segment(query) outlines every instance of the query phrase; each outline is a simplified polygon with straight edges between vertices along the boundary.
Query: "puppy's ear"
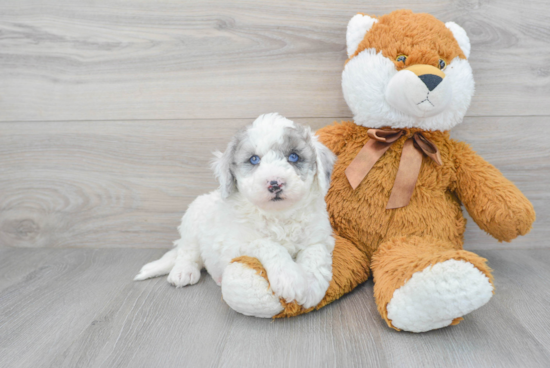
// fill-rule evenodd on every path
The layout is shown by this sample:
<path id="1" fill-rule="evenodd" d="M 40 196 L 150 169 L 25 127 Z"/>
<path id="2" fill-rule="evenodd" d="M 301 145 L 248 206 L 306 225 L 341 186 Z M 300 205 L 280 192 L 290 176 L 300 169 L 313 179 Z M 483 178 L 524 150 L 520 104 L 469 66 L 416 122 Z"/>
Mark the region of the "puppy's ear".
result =
<path id="1" fill-rule="evenodd" d="M 220 184 L 220 190 L 222 198 L 228 198 L 233 193 L 237 191 L 236 179 L 231 170 L 234 155 L 237 143 L 235 138 L 233 138 L 227 147 L 224 153 L 218 151 L 214 152 L 215 158 L 212 162 L 211 166 L 214 173 Z"/>
<path id="2" fill-rule="evenodd" d="M 316 175 L 320 188 L 325 196 L 330 186 L 333 167 L 336 160 L 336 157 L 333 152 L 319 141 L 317 136 L 313 135 L 313 144 L 315 149 L 316 155 L 316 160 L 317 170 Z"/>

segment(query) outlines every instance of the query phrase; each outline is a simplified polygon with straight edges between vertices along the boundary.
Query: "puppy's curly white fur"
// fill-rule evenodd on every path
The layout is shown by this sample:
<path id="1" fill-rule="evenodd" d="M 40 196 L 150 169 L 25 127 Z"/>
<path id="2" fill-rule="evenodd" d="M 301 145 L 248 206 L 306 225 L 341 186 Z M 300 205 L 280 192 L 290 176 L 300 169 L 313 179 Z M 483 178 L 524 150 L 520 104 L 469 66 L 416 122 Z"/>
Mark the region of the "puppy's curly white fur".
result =
<path id="1" fill-rule="evenodd" d="M 329 187 L 331 173 L 335 158 L 331 151 L 319 142 L 309 127 L 303 127 L 277 114 L 267 114 L 261 116 L 234 136 L 224 153 L 217 153 L 213 168 L 221 188 L 208 194 L 200 196 L 190 205 L 178 229 L 182 238 L 175 242 L 175 247 L 158 260 L 145 265 L 134 280 L 141 280 L 169 273 L 168 281 L 177 287 L 198 283 L 200 271 L 204 266 L 217 284 L 222 286 L 222 293 L 230 306 L 242 313 L 266 317 L 272 316 L 280 305 L 277 298 L 282 297 L 288 302 L 294 301 L 307 308 L 317 305 L 324 297 L 332 276 L 332 253 L 334 241 L 324 198 Z M 230 290 L 246 272 L 232 270 L 228 282 L 222 283 L 224 272 L 233 259 L 243 255 L 256 257 L 266 269 L 274 301 L 274 310 L 268 312 L 256 309 L 246 290 Z M 265 305 L 268 295 L 259 296 L 264 290 L 248 290 Z"/>

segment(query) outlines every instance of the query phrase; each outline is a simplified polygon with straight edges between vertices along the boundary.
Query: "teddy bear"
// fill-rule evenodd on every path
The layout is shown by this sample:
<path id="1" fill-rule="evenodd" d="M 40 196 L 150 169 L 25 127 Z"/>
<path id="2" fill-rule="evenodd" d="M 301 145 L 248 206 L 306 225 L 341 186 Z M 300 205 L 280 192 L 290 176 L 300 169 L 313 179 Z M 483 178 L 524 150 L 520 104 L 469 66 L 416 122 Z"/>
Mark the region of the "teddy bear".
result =
<path id="1" fill-rule="evenodd" d="M 450 129 L 462 122 L 474 93 L 474 79 L 468 59 L 471 47 L 466 31 L 454 22 L 443 23 L 431 15 L 404 10 L 399 10 L 378 17 L 360 13 L 349 20 L 346 36 L 348 58 L 342 76 L 343 95 L 355 119 L 321 128 L 317 133 L 321 142 L 331 149 L 337 156 L 326 201 L 336 243 L 333 253 L 333 277 L 324 299 L 316 306 L 308 309 L 276 297 L 269 289 L 269 276 L 256 258 L 244 257 L 234 260 L 227 271 L 232 281 L 230 287 L 246 297 L 247 308 L 269 308 L 273 318 L 296 316 L 320 308 L 341 297 L 372 276 L 377 310 L 390 328 L 412 332 L 423 332 L 458 324 L 464 316 L 487 303 L 494 293 L 493 277 L 485 259 L 463 248 L 466 221 L 462 213 L 463 205 L 479 227 L 500 241 L 508 241 L 529 232 L 535 219 L 534 207 L 523 194 L 493 166 L 476 154 L 468 144 L 450 138 Z"/>

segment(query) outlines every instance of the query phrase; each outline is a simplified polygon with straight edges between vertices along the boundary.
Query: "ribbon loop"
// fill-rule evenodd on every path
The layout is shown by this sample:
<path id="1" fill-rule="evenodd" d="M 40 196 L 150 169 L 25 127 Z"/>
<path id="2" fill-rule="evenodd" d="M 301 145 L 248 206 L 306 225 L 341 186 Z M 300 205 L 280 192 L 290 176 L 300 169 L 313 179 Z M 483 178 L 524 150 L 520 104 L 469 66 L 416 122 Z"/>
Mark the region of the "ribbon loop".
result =
<path id="1" fill-rule="evenodd" d="M 436 145 L 423 136 L 419 131 L 413 135 L 413 137 L 416 147 L 429 157 L 439 166 L 443 165 L 442 164 L 440 153 Z"/>
<path id="2" fill-rule="evenodd" d="M 374 129 L 370 129 L 366 132 L 370 138 L 380 142 L 391 143 L 395 142 L 398 139 L 406 132 L 403 130 L 390 130 Z"/>
<path id="3" fill-rule="evenodd" d="M 398 170 L 386 209 L 393 209 L 407 206 L 412 196 L 421 167 L 422 161 L 422 154 L 424 154 L 434 161 L 437 165 L 441 166 L 442 162 L 439 150 L 435 144 L 427 139 L 421 132 L 415 132 L 413 136 L 405 141 Z M 406 130 L 394 130 L 370 129 L 366 132 L 370 138 L 350 164 L 345 171 L 346 176 L 350 184 L 354 190 L 356 189 L 382 155 L 388 150 L 391 145 L 401 137 L 406 134 Z"/>

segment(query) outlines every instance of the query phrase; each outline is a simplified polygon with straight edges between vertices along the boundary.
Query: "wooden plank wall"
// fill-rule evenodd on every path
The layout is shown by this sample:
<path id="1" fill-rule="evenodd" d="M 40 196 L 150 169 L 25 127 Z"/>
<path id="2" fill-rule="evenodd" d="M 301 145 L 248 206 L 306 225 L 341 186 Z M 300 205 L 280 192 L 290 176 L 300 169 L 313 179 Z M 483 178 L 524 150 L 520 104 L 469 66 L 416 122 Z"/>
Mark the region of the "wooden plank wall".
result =
<path id="1" fill-rule="evenodd" d="M 223 149 L 232 133 L 262 113 L 275 111 L 315 128 L 352 117 L 340 90 L 340 76 L 345 58 L 345 25 L 357 11 L 380 15 L 404 7 L 433 14 L 443 21 L 454 20 L 466 29 L 472 42 L 471 62 L 476 80 L 476 95 L 464 123 L 453 130 L 454 137 L 465 140 L 516 183 L 534 203 L 538 217 L 532 233 L 510 244 L 500 244 L 482 232 L 471 221 L 466 236 L 468 249 L 549 247 L 550 231 L 550 149 L 547 142 L 550 135 L 550 24 L 548 20 L 550 4 L 547 0 L 393 1 L 218 1 L 20 0 L 0 2 L 0 247 L 104 247 L 167 248 L 177 237 L 176 227 L 185 208 L 195 196 L 217 186 L 208 168 L 211 150 Z"/>

